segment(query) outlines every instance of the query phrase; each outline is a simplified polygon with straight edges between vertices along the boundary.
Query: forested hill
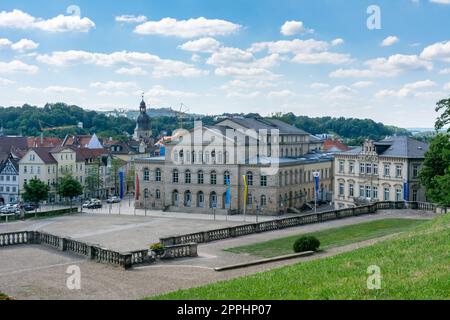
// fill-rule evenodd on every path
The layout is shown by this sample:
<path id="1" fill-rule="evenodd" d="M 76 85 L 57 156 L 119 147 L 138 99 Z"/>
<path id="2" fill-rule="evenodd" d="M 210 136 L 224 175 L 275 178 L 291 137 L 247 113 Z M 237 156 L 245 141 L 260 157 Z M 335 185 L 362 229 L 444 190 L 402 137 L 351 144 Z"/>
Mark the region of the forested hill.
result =
<path id="1" fill-rule="evenodd" d="M 111 117 L 99 112 L 86 110 L 76 106 L 70 106 L 62 103 L 48 104 L 43 108 L 27 105 L 20 107 L 10 107 L 6 108 L 0 107 L 0 126 L 3 126 L 5 134 L 12 135 L 39 136 L 40 132 L 40 122 L 44 128 L 70 126 L 74 127 L 46 132 L 46 135 L 63 137 L 67 134 L 90 134 L 95 133 L 102 137 L 125 138 L 125 133 L 132 134 L 135 127 L 135 121 L 124 117 Z M 280 119 L 296 126 L 312 134 L 332 133 L 337 136 L 357 143 L 365 138 L 380 139 L 390 135 L 406 135 L 410 134 L 408 130 L 384 125 L 368 119 L 354 119 L 323 117 L 312 118 L 289 113 L 273 115 L 272 117 Z M 178 117 L 162 117 L 152 118 L 153 131 L 156 136 L 163 130 L 170 133 L 180 125 Z M 206 116 L 201 118 L 206 126 L 215 123 L 215 117 Z M 193 119 L 183 119 L 184 128 L 191 128 L 193 124 Z M 75 127 L 80 121 L 83 123 L 83 129 Z M 248 116 L 259 116 L 255 113 Z"/>

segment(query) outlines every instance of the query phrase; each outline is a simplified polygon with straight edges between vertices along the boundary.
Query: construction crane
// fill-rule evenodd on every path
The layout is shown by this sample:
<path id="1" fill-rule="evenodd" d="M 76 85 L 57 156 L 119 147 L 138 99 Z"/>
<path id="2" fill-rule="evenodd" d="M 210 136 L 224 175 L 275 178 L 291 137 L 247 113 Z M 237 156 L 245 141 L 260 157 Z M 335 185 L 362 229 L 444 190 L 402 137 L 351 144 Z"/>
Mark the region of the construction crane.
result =
<path id="1" fill-rule="evenodd" d="M 50 127 L 44 128 L 42 120 L 39 120 L 39 124 L 41 133 L 40 135 L 41 143 L 43 143 L 44 132 L 51 131 L 68 129 L 77 128 L 83 128 L 83 124 L 81 122 L 77 125 L 70 125 L 54 127 Z M 45 123 L 44 123 L 44 124 L 49 125 Z"/>
<path id="2" fill-rule="evenodd" d="M 179 120 L 181 130 L 182 128 L 183 130 L 183 118 L 188 115 L 186 114 L 190 111 L 189 108 L 183 103 L 181 103 L 180 106 L 180 108 L 178 112 L 176 110 L 175 113 L 176 113 Z"/>

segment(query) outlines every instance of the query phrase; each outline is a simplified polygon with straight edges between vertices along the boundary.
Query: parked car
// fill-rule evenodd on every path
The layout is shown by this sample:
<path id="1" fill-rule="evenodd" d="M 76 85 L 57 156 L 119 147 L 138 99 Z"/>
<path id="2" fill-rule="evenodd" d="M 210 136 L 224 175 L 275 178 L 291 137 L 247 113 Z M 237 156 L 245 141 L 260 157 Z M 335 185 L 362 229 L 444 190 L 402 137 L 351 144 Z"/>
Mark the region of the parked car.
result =
<path id="1" fill-rule="evenodd" d="M 33 211 L 39 208 L 39 204 L 31 203 L 25 203 L 23 206 L 24 210 L 27 211 Z"/>
<path id="2" fill-rule="evenodd" d="M 111 197 L 107 199 L 107 203 L 120 203 L 121 201 L 122 200 L 118 197 L 115 196 Z"/>
<path id="3" fill-rule="evenodd" d="M 16 214 L 20 213 L 20 211 L 17 205 L 13 205 L 10 204 L 3 206 L 0 209 L 0 213 L 3 214 Z"/>
<path id="4" fill-rule="evenodd" d="M 84 208 L 91 209 L 95 209 L 102 208 L 102 204 L 100 200 L 96 199 L 90 199 L 90 200 L 85 202 L 82 206 Z"/>

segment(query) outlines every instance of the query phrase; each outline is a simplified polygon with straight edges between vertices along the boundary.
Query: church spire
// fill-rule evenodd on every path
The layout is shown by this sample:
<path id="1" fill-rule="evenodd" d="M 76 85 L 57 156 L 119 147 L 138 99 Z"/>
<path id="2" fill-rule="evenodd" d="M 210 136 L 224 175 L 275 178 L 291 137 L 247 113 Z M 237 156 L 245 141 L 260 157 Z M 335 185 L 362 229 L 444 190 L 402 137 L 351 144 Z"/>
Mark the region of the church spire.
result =
<path id="1" fill-rule="evenodd" d="M 144 92 L 142 92 L 142 99 L 140 105 L 140 111 L 141 113 L 145 113 L 146 111 L 146 104 L 144 100 Z"/>

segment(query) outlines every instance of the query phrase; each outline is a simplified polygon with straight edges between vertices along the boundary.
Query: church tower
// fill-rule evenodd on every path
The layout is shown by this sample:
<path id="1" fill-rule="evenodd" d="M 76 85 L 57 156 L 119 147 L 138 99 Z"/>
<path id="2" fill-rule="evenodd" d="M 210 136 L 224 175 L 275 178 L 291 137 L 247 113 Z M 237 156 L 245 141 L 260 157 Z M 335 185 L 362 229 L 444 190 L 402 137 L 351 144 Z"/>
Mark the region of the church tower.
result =
<path id="1" fill-rule="evenodd" d="M 139 107 L 140 113 L 137 119 L 136 123 L 136 127 L 134 133 L 133 139 L 137 141 L 143 141 L 147 142 L 151 140 L 152 133 L 151 126 L 151 120 L 149 116 L 146 111 L 146 104 L 144 100 L 144 96 L 142 96 L 142 100 Z"/>

